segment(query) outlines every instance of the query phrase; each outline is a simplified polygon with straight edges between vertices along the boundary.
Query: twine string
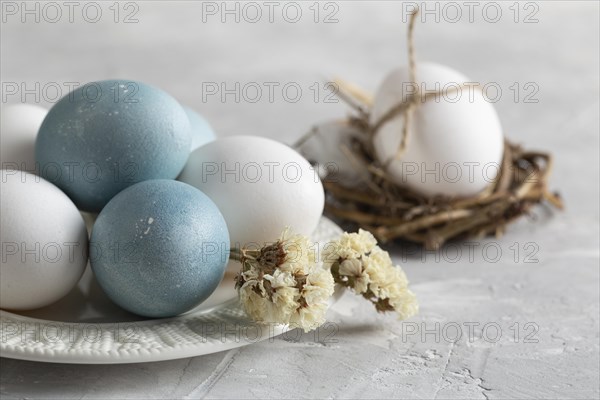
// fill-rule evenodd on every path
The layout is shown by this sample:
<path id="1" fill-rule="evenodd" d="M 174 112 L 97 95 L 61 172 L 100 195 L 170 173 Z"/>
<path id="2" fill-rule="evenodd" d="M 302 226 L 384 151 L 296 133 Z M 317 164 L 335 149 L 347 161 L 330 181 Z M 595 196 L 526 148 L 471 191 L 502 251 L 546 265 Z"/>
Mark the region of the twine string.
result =
<path id="1" fill-rule="evenodd" d="M 415 89 L 414 92 L 406 96 L 397 104 L 391 108 L 378 119 L 375 124 L 370 126 L 371 136 L 376 135 L 383 125 L 401 115 L 403 116 L 403 124 L 401 134 L 400 143 L 395 154 L 382 164 L 386 170 L 393 161 L 399 159 L 405 152 L 408 145 L 409 137 L 409 128 L 413 119 L 415 110 L 420 103 L 424 103 L 439 96 L 461 91 L 466 88 L 479 87 L 478 84 L 467 85 L 463 83 L 455 85 L 450 88 L 441 88 L 436 91 L 428 91 L 423 95 L 417 82 L 414 39 L 414 30 L 417 17 L 419 13 L 418 7 L 410 16 L 407 38 L 408 58 L 408 69 L 409 81 Z"/>
<path id="2" fill-rule="evenodd" d="M 408 68 L 410 83 L 416 88 L 415 92 L 407 96 L 399 103 L 386 112 L 383 116 L 379 118 L 375 124 L 371 126 L 371 131 L 374 136 L 383 125 L 400 115 L 404 116 L 403 126 L 402 127 L 400 144 L 394 156 L 385 161 L 384 166 L 386 169 L 392 161 L 399 158 L 405 152 L 408 142 L 408 131 L 413 112 L 419 100 L 420 94 L 416 78 L 416 66 L 414 44 L 414 30 L 416 19 L 419 11 L 417 8 L 410 16 L 407 38 L 409 63 Z"/>

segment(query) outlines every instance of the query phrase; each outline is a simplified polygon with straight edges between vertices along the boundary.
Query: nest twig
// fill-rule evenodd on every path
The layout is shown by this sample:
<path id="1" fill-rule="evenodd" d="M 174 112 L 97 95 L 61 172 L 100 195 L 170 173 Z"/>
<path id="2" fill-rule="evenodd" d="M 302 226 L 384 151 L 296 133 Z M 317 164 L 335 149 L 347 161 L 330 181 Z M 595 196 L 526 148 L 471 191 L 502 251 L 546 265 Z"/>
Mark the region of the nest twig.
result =
<path id="1" fill-rule="evenodd" d="M 469 198 L 426 197 L 392 181 L 384 167 L 377 162 L 369 139 L 369 117 L 370 97 L 352 85 L 337 80 L 337 87 L 342 99 L 352 99 L 348 103 L 354 107 L 357 113 L 347 121 L 362 131 L 364 138 L 355 138 L 349 146 L 341 149 L 363 174 L 365 184 L 358 187 L 349 187 L 334 179 L 323 178 L 326 195 L 325 213 L 336 219 L 369 230 L 382 242 L 400 239 L 422 244 L 425 248 L 435 250 L 451 239 L 478 237 L 490 235 L 500 236 L 508 223 L 529 212 L 534 205 L 545 201 L 562 210 L 563 204 L 559 194 L 548 191 L 548 178 L 552 165 L 552 157 L 549 153 L 528 151 L 505 139 L 504 154 L 499 176 L 484 192 Z"/>

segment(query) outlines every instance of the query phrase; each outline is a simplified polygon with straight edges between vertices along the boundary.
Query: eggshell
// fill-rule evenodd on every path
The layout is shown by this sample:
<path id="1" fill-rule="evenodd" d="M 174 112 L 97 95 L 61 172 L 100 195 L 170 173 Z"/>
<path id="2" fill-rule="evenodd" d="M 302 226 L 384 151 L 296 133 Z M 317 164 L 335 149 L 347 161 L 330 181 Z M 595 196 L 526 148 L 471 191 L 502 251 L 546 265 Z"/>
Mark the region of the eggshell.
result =
<path id="1" fill-rule="evenodd" d="M 224 138 L 220 138 L 201 147 L 192 153 L 179 179 L 200 189 L 217 204 L 227 222 L 231 238 L 232 246 L 260 246 L 277 240 L 285 228 L 289 227 L 295 232 L 309 236 L 317 226 L 324 207 L 324 191 L 317 173 L 303 157 L 288 146 L 270 139 L 253 136 L 235 136 Z"/>
<path id="2" fill-rule="evenodd" d="M 418 105 L 408 128 L 409 136 L 406 150 L 399 159 L 394 159 L 400 144 L 404 118 L 400 115 L 383 125 L 373 139 L 375 154 L 380 163 L 384 164 L 391 160 L 387 170 L 395 181 L 427 196 L 441 195 L 461 197 L 475 195 L 496 179 L 503 153 L 503 133 L 498 116 L 492 104 L 484 98 L 481 90 L 472 89 L 472 99 L 468 89 L 464 89 L 459 97 L 451 92 Z M 371 124 L 375 123 L 389 110 L 402 101 L 413 87 L 409 85 L 408 69 L 404 67 L 393 71 L 385 79 L 377 92 L 371 114 Z M 416 69 L 417 82 L 427 90 L 435 90 L 437 82 L 440 89 L 447 89 L 470 81 L 463 75 L 447 67 L 431 63 L 418 63 Z"/>
<path id="3" fill-rule="evenodd" d="M 36 175 L 14 170 L 1 170 L 2 178 L 0 185 L 2 196 L 0 204 L 2 256 L 0 272 L 0 308 L 23 310 L 39 308 L 51 304 L 64 296 L 76 285 L 83 273 L 87 262 L 87 251 L 88 239 L 85 224 L 78 210 L 71 200 L 55 186 Z"/>
<path id="4" fill-rule="evenodd" d="M 35 142 L 38 131 L 48 111 L 40 106 L 29 104 L 16 104 L 7 106 L 3 109 L 0 118 L 0 168 L 5 169 L 15 169 L 24 170 L 35 173 L 36 169 L 35 160 Z"/>
<path id="5" fill-rule="evenodd" d="M 164 317 L 173 316 L 189 310 L 204 301 L 215 289 L 223 277 L 229 254 L 229 238 L 226 224 L 216 205 L 198 189 L 184 183 L 170 180 L 150 180 L 131 186 L 114 197 L 99 214 L 92 231 L 90 246 L 90 263 L 98 282 L 110 299 L 128 311 L 147 317 Z"/>
<path id="6" fill-rule="evenodd" d="M 51 108 L 40 129 L 36 143 L 36 158 L 40 165 L 41 175 L 54 183 L 67 193 L 79 208 L 85 211 L 98 212 L 115 195 L 125 188 L 144 180 L 165 178 L 175 179 L 187 160 L 191 146 L 190 122 L 185 112 L 178 102 L 163 91 L 139 82 L 119 80 L 110 80 L 90 83 L 76 89 L 67 95 Z"/>
<path id="7" fill-rule="evenodd" d="M 362 137 L 360 130 L 344 121 L 328 121 L 315 126 L 308 138 L 298 145 L 297 149 L 314 167 L 318 168 L 320 178 L 326 178 L 330 181 L 337 182 L 347 187 L 355 187 L 362 184 L 363 179 L 357 167 L 343 151 L 342 148 L 345 147 L 350 150 L 352 147 L 352 140 Z"/>
<path id="8" fill-rule="evenodd" d="M 188 107 L 183 107 L 189 119 L 191 127 L 192 142 L 191 147 L 191 151 L 193 151 L 204 144 L 214 140 L 216 136 L 213 130 L 207 120 L 195 111 Z"/>

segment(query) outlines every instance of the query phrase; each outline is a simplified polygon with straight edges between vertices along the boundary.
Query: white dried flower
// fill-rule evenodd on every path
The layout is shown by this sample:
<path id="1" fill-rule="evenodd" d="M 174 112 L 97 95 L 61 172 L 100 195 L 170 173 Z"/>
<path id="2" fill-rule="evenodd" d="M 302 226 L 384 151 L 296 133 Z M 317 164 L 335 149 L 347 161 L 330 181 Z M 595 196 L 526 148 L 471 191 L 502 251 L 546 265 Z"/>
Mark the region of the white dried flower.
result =
<path id="1" fill-rule="evenodd" d="M 329 299 L 332 295 L 334 290 L 334 279 L 330 272 L 317 265 L 315 265 L 310 273 L 306 275 L 306 280 L 301 293 L 301 305 L 296 312 L 291 315 L 290 323 L 295 324 L 306 331 L 317 328 L 325 322 L 325 315 L 328 308 Z"/>
<path id="2" fill-rule="evenodd" d="M 281 250 L 287 254 L 278 268 L 284 271 L 288 271 L 294 273 L 302 273 L 306 268 L 308 266 L 315 264 L 316 260 L 315 256 L 315 252 L 311 247 L 311 243 L 307 237 L 297 234 L 290 235 L 287 230 L 282 234 L 282 238 L 277 242 L 281 244 Z"/>
<path id="3" fill-rule="evenodd" d="M 341 261 L 338 272 L 341 276 L 345 276 L 350 281 L 351 279 L 351 286 L 357 293 L 361 294 L 367 291 L 369 282 L 369 276 L 366 272 L 360 260 L 358 259 L 348 259 Z"/>
<path id="4" fill-rule="evenodd" d="M 364 254 L 368 253 L 377 245 L 377 241 L 371 233 L 360 228 L 358 233 L 351 233 L 344 232 L 339 240 L 329 243 L 325 248 L 323 254 L 323 259 L 324 265 L 329 266 L 339 259 L 355 259 L 359 258 Z"/>
<path id="5" fill-rule="evenodd" d="M 405 273 L 400 266 L 394 266 L 388 254 L 377 246 L 364 260 L 365 271 L 369 278 L 369 289 L 374 296 L 390 305 L 398 314 L 400 319 L 406 319 L 414 315 L 418 312 L 418 305 L 415 294 L 408 287 L 408 280 Z"/>
<path id="6" fill-rule="evenodd" d="M 311 250 L 308 238 L 300 235 L 288 235 L 286 230 L 280 240 L 259 250 L 243 250 L 239 256 L 242 266 L 242 270 L 235 280 L 244 309 L 251 318 L 258 322 L 292 324 L 307 331 L 314 329 L 324 323 L 329 299 L 333 293 L 334 285 L 333 278 L 329 270 L 323 268 L 315 262 L 315 253 Z"/>
<path id="7" fill-rule="evenodd" d="M 343 286 L 350 288 L 372 302 L 378 311 L 396 311 L 400 319 L 406 319 L 418 313 L 418 305 L 414 293 L 408 289 L 408 280 L 400 266 L 394 266 L 389 254 L 380 248 L 372 234 L 361 229 L 358 233 L 344 233 L 340 239 L 328 246 L 323 255 L 325 265 L 331 269 L 335 282 Z"/>

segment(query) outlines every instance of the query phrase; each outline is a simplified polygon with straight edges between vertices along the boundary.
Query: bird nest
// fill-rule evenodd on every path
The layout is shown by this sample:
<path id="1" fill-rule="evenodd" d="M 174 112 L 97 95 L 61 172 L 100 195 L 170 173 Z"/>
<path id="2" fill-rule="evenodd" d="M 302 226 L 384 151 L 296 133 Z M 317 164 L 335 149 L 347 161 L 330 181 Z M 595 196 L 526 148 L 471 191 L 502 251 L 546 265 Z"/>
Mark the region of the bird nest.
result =
<path id="1" fill-rule="evenodd" d="M 492 235 L 499 236 L 503 234 L 507 224 L 524 215 L 528 214 L 534 205 L 546 202 L 559 209 L 564 207 L 559 195 L 548 190 L 548 179 L 552 165 L 552 156 L 547 153 L 527 150 L 505 139 L 504 152 L 499 172 L 495 180 L 482 192 L 472 197 L 456 198 L 439 196 L 427 197 L 394 182 L 374 154 L 371 138 L 373 130 L 369 122 L 370 97 L 352 85 L 337 80 L 335 87 L 340 97 L 357 111 L 344 122 L 360 133 L 344 144 L 340 142 L 340 150 L 351 162 L 356 172 L 360 174 L 362 183 L 342 181 L 336 177 L 325 175 L 322 180 L 326 192 L 325 213 L 342 223 L 368 230 L 374 234 L 379 241 L 385 242 L 399 240 L 415 242 L 433 250 L 439 249 L 446 241 Z M 297 148 L 319 129 L 315 128 L 296 144 Z"/>

